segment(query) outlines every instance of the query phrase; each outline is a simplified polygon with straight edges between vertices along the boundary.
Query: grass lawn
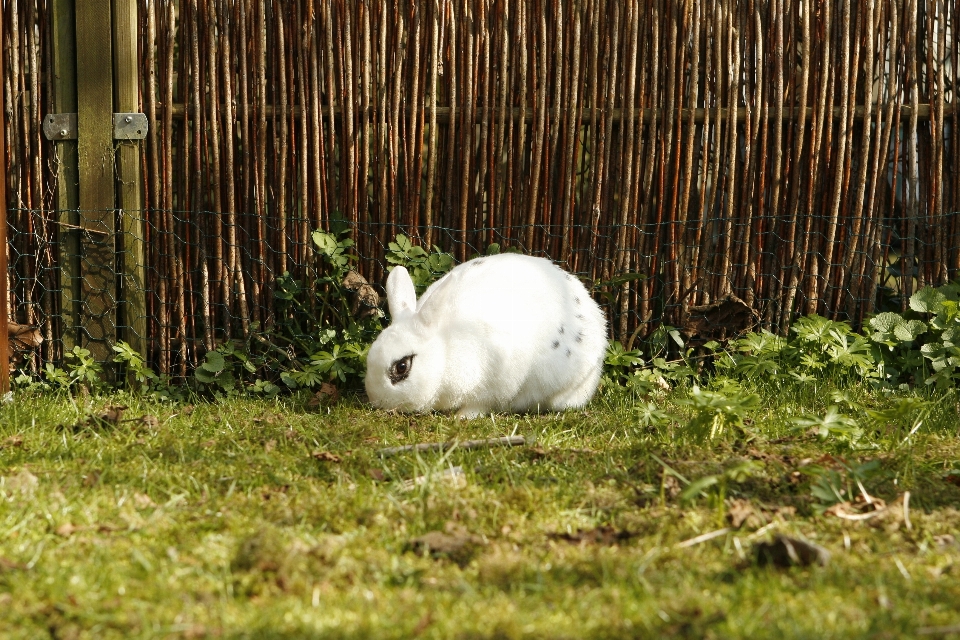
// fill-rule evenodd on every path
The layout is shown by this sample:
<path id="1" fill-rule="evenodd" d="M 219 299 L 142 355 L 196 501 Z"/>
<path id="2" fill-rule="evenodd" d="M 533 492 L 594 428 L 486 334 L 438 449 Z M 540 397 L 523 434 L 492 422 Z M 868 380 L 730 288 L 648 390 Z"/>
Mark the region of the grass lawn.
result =
<path id="1" fill-rule="evenodd" d="M 0 408 L 0 636 L 7 638 L 214 637 L 501 638 L 698 637 L 960 637 L 960 422 L 956 395 L 941 396 L 928 407 L 917 430 L 914 419 L 868 420 L 864 410 L 894 407 L 897 399 L 852 387 L 840 399 L 811 383 L 765 390 L 743 423 L 703 442 L 688 437 L 688 388 L 651 398 L 668 416 L 644 421 L 635 407 L 647 401 L 607 392 L 585 409 L 559 415 L 503 416 L 460 422 L 447 415 L 400 416 L 376 412 L 350 396 L 330 408 L 308 409 L 307 396 L 178 405 L 149 402 L 124 395 L 75 402 L 65 396 L 19 394 Z M 784 567 L 758 562 L 758 546 L 781 534 L 816 543 L 832 554 L 828 564 Z M 378 456 L 384 446 L 513 435 L 527 436 L 524 446 Z M 825 439 L 790 421 L 801 413 L 824 415 L 832 403 L 859 422 L 865 433 L 854 445 L 830 431 Z M 84 421 L 110 404 L 129 405 L 116 426 Z"/>

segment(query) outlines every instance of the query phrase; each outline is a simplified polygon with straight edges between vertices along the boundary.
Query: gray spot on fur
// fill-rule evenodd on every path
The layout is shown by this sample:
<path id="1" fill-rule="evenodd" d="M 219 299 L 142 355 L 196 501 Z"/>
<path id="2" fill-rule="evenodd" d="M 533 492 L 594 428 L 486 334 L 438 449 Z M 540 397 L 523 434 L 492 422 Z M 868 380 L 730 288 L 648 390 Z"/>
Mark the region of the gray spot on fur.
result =
<path id="1" fill-rule="evenodd" d="M 476 259 L 472 261 L 473 266 L 479 266 L 483 264 L 485 260 L 481 259 Z"/>
<path id="2" fill-rule="evenodd" d="M 557 349 L 559 347 L 559 343 L 560 344 L 558 340 L 554 340 L 556 341 L 553 341 L 552 346 L 553 349 Z"/>
<path id="3" fill-rule="evenodd" d="M 567 357 L 570 357 L 572 352 L 571 351 L 570 349 L 567 349 L 566 354 Z"/>
<path id="4" fill-rule="evenodd" d="M 577 317 L 576 318 L 581 320 L 584 319 L 584 315 L 583 314 L 579 314 L 575 316 Z"/>
<path id="5" fill-rule="evenodd" d="M 559 334 L 562 335 L 564 334 L 565 330 L 563 325 L 562 324 L 559 328 Z"/>
<path id="6" fill-rule="evenodd" d="M 581 301 L 579 297 L 576 297 L 574 298 L 575 304 L 580 305 L 581 303 Z"/>
<path id="7" fill-rule="evenodd" d="M 581 331 L 577 333 L 576 342 L 578 343 L 582 343 L 583 341 L 583 335 L 584 335 L 582 331 Z"/>

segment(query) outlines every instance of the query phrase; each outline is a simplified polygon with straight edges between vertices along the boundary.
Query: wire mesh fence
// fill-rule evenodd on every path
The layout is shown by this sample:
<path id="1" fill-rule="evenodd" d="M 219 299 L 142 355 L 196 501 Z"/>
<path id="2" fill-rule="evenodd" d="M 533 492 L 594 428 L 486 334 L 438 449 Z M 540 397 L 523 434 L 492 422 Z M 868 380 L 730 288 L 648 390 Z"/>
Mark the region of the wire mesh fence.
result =
<path id="1" fill-rule="evenodd" d="M 272 320 L 272 287 L 282 272 L 310 277 L 312 231 L 346 225 L 354 230 L 360 271 L 373 282 L 382 282 L 384 245 L 400 233 L 464 259 L 493 243 L 553 258 L 594 283 L 637 272 L 645 278 L 606 289 L 612 337 L 621 338 L 681 319 L 685 308 L 732 294 L 742 298 L 771 330 L 783 331 L 797 314 L 815 312 L 858 322 L 878 307 L 902 305 L 915 288 L 956 278 L 959 269 L 960 145 L 957 138 L 960 10 L 942 0 L 583 0 L 571 3 L 542 0 L 140 0 L 137 4 L 140 107 L 149 120 L 148 138 L 137 147 L 143 178 L 143 205 L 122 212 L 78 212 L 76 201 L 78 150 L 75 140 L 48 141 L 41 134 L 42 115 L 66 107 L 61 23 L 52 0 L 3 0 L 12 303 L 18 321 L 41 327 L 46 339 L 41 360 L 59 358 L 65 344 L 138 334 L 161 370 L 187 369 L 210 344 Z M 102 234 L 80 228 L 84 213 L 116 223 Z M 129 291 L 146 295 L 138 318 L 125 316 Z"/>
<path id="2" fill-rule="evenodd" d="M 432 235 L 437 250 L 482 255 L 496 242 L 498 251 L 515 250 L 546 256 L 542 246 L 563 241 L 563 234 L 570 233 L 570 258 L 561 264 L 583 278 L 603 300 L 611 325 L 611 337 L 626 341 L 634 332 L 642 336 L 661 324 L 681 324 L 686 309 L 732 294 L 744 300 L 759 313 L 759 324 L 774 331 L 786 329 L 780 319 L 814 312 L 859 323 L 870 313 L 905 308 L 908 291 L 960 276 L 954 257 L 960 254 L 960 211 L 923 221 L 912 241 L 917 259 L 912 267 L 904 259 L 903 219 L 881 217 L 874 225 L 847 219 L 839 234 L 843 240 L 833 256 L 843 256 L 848 245 L 862 246 L 849 263 L 829 261 L 821 249 L 826 234 L 822 229 L 811 234 L 810 253 L 798 262 L 813 267 L 799 272 L 795 255 L 751 250 L 757 246 L 778 247 L 785 239 L 777 235 L 776 219 L 734 222 L 716 218 L 669 224 L 610 226 L 590 225 L 480 228 L 464 231 L 456 228 L 412 229 L 406 225 L 371 223 L 346 227 L 356 243 L 355 269 L 383 293 L 388 246 L 399 234 Z M 235 229 L 215 223 L 221 212 L 143 211 L 144 238 L 96 235 L 95 242 L 78 242 L 78 236 L 91 233 L 55 223 L 57 212 L 19 210 L 18 218 L 52 230 L 46 242 L 37 243 L 40 234 L 11 224 L 11 268 L 17 275 L 15 316 L 21 322 L 40 327 L 45 340 L 27 367 L 58 361 L 76 344 L 106 359 L 117 340 L 141 339 L 155 368 L 176 375 L 188 372 L 220 343 L 285 322 L 276 294 L 281 277 L 309 282 L 324 270 L 311 240 L 312 221 L 293 219 L 289 227 L 307 229 L 277 242 L 278 231 L 253 214 L 235 216 Z M 122 266 L 129 245 L 145 239 L 147 248 L 140 283 Z M 138 310 L 127 303 L 129 287 L 142 287 L 146 304 Z M 618 280 L 623 262 L 633 265 L 644 278 L 626 282 Z M 759 237 L 745 228 L 752 223 L 769 228 Z M 645 253 L 643 247 L 658 244 L 658 254 Z M 855 227 L 871 237 L 858 239 L 852 234 Z M 236 271 L 224 256 L 235 255 Z M 531 247 L 524 243 L 531 236 L 540 242 Z M 823 273 L 845 273 L 828 281 Z M 68 247 L 81 247 L 87 250 L 70 254 Z"/>

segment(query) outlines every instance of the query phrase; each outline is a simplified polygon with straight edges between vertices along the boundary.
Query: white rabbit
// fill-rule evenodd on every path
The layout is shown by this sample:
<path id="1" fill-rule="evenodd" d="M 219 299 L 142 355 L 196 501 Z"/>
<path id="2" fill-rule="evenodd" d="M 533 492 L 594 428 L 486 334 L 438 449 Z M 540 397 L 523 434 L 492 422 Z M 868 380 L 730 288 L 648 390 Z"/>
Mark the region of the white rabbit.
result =
<path id="1" fill-rule="evenodd" d="M 475 259 L 461 264 L 427 289 L 418 302 L 412 280 L 404 267 L 394 267 L 387 280 L 387 299 L 393 322 L 378 337 L 369 350 L 365 383 L 369 400 L 379 408 L 410 412 L 456 409 L 458 417 L 469 418 L 495 411 L 558 410 L 583 406 L 592 398 L 599 382 L 607 346 L 605 315 L 578 279 L 546 259 L 516 254 L 502 254 Z"/>

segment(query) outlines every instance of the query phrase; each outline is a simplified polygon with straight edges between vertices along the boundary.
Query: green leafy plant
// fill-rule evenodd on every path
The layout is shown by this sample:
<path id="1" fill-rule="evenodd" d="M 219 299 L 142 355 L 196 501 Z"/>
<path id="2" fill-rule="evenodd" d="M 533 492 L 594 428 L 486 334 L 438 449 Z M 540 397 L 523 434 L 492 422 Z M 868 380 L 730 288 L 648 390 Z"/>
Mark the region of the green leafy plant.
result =
<path id="1" fill-rule="evenodd" d="M 362 378 L 368 348 L 381 329 L 383 314 L 379 308 L 359 304 L 355 298 L 358 294 L 348 288 L 350 281 L 357 287 L 366 285 L 366 281 L 351 269 L 356 257 L 350 251 L 354 244 L 347 230 L 336 233 L 317 230 L 312 234 L 318 275 L 307 283 L 294 279 L 287 273 L 278 280 L 275 295 L 283 322 L 278 322 L 278 328 L 265 338 L 268 344 L 287 342 L 286 348 L 275 347 L 271 357 L 279 371 L 277 382 L 289 388 L 314 388 L 325 382 L 335 381 L 342 385 L 357 385 Z M 260 386 L 272 393 L 273 387 Z M 408 240 L 403 247 L 410 247 Z"/>
<path id="2" fill-rule="evenodd" d="M 778 336 L 765 330 L 758 332 L 752 332 L 739 339 L 732 341 L 730 345 L 730 350 L 735 356 L 728 353 L 725 358 L 718 359 L 717 365 L 721 370 L 725 369 L 753 380 L 779 375 L 784 367 L 789 365 L 789 354 L 785 353 L 788 343 L 784 337 Z"/>
<path id="3" fill-rule="evenodd" d="M 642 396 L 658 389 L 665 390 L 670 388 L 670 382 L 684 384 L 698 375 L 690 363 L 691 349 L 686 349 L 679 331 L 675 328 L 668 325 L 661 325 L 652 332 L 650 336 L 641 342 L 641 347 L 629 349 L 618 341 L 610 340 L 605 358 L 602 386 L 606 388 L 623 387 Z M 668 361 L 665 356 L 669 353 L 668 347 L 671 342 L 680 348 L 680 358 Z M 650 355 L 645 360 L 644 352 Z"/>
<path id="4" fill-rule="evenodd" d="M 955 282 L 937 288 L 925 287 L 914 293 L 909 300 L 909 310 L 902 314 L 891 312 L 880 313 L 869 320 L 867 333 L 877 347 L 877 359 L 880 365 L 879 383 L 889 386 L 923 383 L 941 389 L 954 387 L 960 379 L 960 312 L 957 307 L 960 296 L 960 284 Z"/>
<path id="5" fill-rule="evenodd" d="M 200 383 L 227 393 L 234 391 L 236 387 L 236 380 L 231 370 L 233 368 L 227 366 L 227 360 L 220 350 L 207 352 L 204 362 L 197 366 L 194 373 L 195 378 Z"/>
<path id="6" fill-rule="evenodd" d="M 79 346 L 75 346 L 64 354 L 64 368 L 59 368 L 48 362 L 44 367 L 43 375 L 47 382 L 56 387 L 69 389 L 77 385 L 83 385 L 90 390 L 98 389 L 103 383 L 103 367 L 98 363 L 89 350 Z"/>
<path id="7" fill-rule="evenodd" d="M 813 415 L 806 415 L 794 418 L 791 421 L 795 430 L 811 431 L 815 432 L 817 436 L 824 440 L 830 438 L 851 444 L 856 444 L 863 435 L 863 431 L 855 419 L 840 412 L 837 406 L 831 405 L 823 416 Z"/>
<path id="8" fill-rule="evenodd" d="M 47 362 L 43 370 L 43 378 L 49 383 L 54 386 L 65 388 L 69 388 L 73 382 L 69 373 L 63 369 L 55 366 L 53 363 Z M 26 384 L 30 378 L 18 381 L 22 384 Z"/>
<path id="9" fill-rule="evenodd" d="M 634 408 L 634 412 L 641 427 L 659 427 L 671 421 L 672 417 L 668 412 L 662 410 L 655 404 L 651 402 L 645 402 Z"/>
<path id="10" fill-rule="evenodd" d="M 884 409 L 865 409 L 865 413 L 869 420 L 875 425 L 900 424 L 900 425 L 915 424 L 925 418 L 934 406 L 934 402 L 915 397 L 898 398 L 893 405 Z"/>
<path id="11" fill-rule="evenodd" d="M 159 382 L 159 376 L 148 366 L 144 357 L 127 343 L 121 340 L 111 347 L 116 354 L 112 360 L 122 366 L 123 372 L 138 388 L 142 392 L 149 390 L 150 386 Z"/>
<path id="12" fill-rule="evenodd" d="M 627 272 L 608 279 L 599 279 L 592 281 L 586 280 L 584 283 L 592 294 L 599 296 L 608 306 L 613 307 L 617 301 L 619 293 L 623 288 L 631 283 L 645 279 L 646 275 L 635 272 Z M 642 324 L 634 334 L 627 340 L 626 349 L 632 350 L 635 339 L 642 328 Z"/>
<path id="13" fill-rule="evenodd" d="M 718 504 L 722 504 L 727 494 L 730 483 L 740 484 L 759 473 L 762 469 L 762 464 L 752 460 L 746 460 L 735 463 L 728 467 L 721 473 L 704 476 L 692 481 L 683 489 L 679 496 L 682 503 L 692 501 L 701 496 L 708 495 L 708 490 L 715 489 Z"/>
<path id="14" fill-rule="evenodd" d="M 802 468 L 803 473 L 811 478 L 810 492 L 815 501 L 814 511 L 821 514 L 832 506 L 844 502 L 852 502 L 858 494 L 866 495 L 866 485 L 879 476 L 882 471 L 879 460 L 871 460 L 860 463 L 851 463 L 841 458 L 831 456 L 832 466 L 811 465 Z"/>
<path id="15" fill-rule="evenodd" d="M 403 266 L 408 270 L 413 281 L 418 295 L 422 293 L 427 287 L 451 270 L 457 263 L 451 254 L 442 251 L 439 247 L 434 246 L 431 253 L 421 247 L 413 244 L 407 236 L 399 233 L 394 242 L 387 243 L 389 250 L 386 254 L 386 261 L 395 266 Z M 496 244 L 498 253 L 500 246 Z"/>
<path id="16" fill-rule="evenodd" d="M 625 384 L 630 380 L 633 370 L 643 366 L 644 362 L 640 350 L 626 350 L 620 342 L 615 340 L 609 340 L 604 363 L 605 376 L 608 382 L 615 384 Z"/>
<path id="17" fill-rule="evenodd" d="M 194 371 L 194 377 L 199 389 L 221 394 L 232 395 L 239 393 L 248 393 L 273 397 L 282 390 L 276 383 L 280 381 L 268 373 L 282 359 L 290 359 L 288 354 L 267 342 L 268 332 L 259 332 L 259 327 L 254 324 L 246 340 L 232 340 L 222 343 L 215 349 L 206 353 L 203 360 Z M 271 348 L 264 348 L 265 343 Z"/>
<path id="18" fill-rule="evenodd" d="M 869 339 L 854 332 L 849 323 L 833 321 L 814 314 L 798 319 L 791 327 L 790 336 L 779 336 L 765 330 L 748 334 L 730 342 L 727 349 L 716 357 L 715 365 L 718 370 L 762 384 L 780 384 L 787 382 L 815 383 L 826 380 L 839 384 L 876 375 L 876 359 L 875 350 Z"/>
<path id="19" fill-rule="evenodd" d="M 746 392 L 735 385 L 729 385 L 722 391 L 714 391 L 702 389 L 694 384 L 688 397 L 679 401 L 680 405 L 688 407 L 693 410 L 694 415 L 688 424 L 688 433 L 699 441 L 718 437 L 730 429 L 744 429 L 744 417 L 759 406 L 760 397 L 756 394 Z"/>

